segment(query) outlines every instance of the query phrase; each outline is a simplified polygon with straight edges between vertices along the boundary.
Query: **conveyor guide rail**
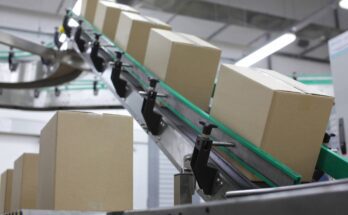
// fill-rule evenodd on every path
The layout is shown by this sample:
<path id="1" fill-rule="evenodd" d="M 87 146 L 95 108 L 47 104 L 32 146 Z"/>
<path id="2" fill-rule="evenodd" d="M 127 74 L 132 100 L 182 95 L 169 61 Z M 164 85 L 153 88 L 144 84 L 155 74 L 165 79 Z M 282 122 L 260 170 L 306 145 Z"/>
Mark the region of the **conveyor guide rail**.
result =
<path id="1" fill-rule="evenodd" d="M 166 122 L 170 121 L 167 116 L 169 112 L 179 118 L 182 124 L 190 127 L 196 134 L 200 133 L 199 121 L 203 120 L 217 125 L 219 129 L 215 129 L 212 133 L 212 136 L 215 140 L 234 143 L 236 147 L 216 147 L 213 151 L 216 157 L 223 158 L 224 162 L 230 164 L 231 160 L 236 161 L 265 182 L 270 186 L 277 186 L 295 184 L 300 182 L 301 176 L 277 160 L 228 128 L 205 112 L 193 104 L 161 80 L 157 89 L 159 93 L 167 95 L 165 98 L 158 98 L 157 110 L 165 117 Z M 127 105 L 128 100 L 137 99 L 131 94 L 138 94 L 138 90 L 143 90 L 148 88 L 148 79 L 156 76 L 133 58 L 129 54 L 125 53 L 123 63 L 132 66 L 125 68 L 126 72 L 122 73 L 122 77 L 130 83 L 134 83 L 136 89 L 132 89 L 130 95 L 122 100 L 126 109 L 127 108 L 140 124 L 144 123 L 143 117 L 137 117 L 138 114 L 135 106 Z M 103 50 L 101 54 L 108 61 L 115 61 L 115 51 L 124 51 L 105 36 L 103 34 L 100 38 L 100 43 Z M 77 21 L 83 19 L 83 38 L 92 43 L 95 33 L 100 34 L 98 30 L 92 26 L 89 22 L 82 18 L 71 14 L 71 17 Z M 157 143 L 162 142 L 159 145 L 163 144 L 166 151 L 170 154 L 169 157 L 175 157 L 175 153 L 168 151 L 168 142 L 178 143 L 178 137 L 172 137 L 173 139 L 162 139 L 165 137 L 167 128 L 164 133 L 157 136 L 152 136 Z M 114 89 L 110 80 L 110 67 L 101 73 L 94 68 L 94 72 L 103 78 L 110 86 L 113 92 L 118 96 Z M 178 168 L 182 168 L 182 162 L 178 161 L 183 158 L 186 154 L 176 157 L 174 163 Z M 85 53 L 80 53 L 86 61 L 93 65 L 88 54 L 90 50 Z M 180 144 L 169 146 L 177 148 L 174 150 L 183 150 Z M 74 43 L 75 51 L 80 51 Z M 187 153 L 192 153 L 192 151 L 187 151 Z M 183 133 L 180 131 L 180 137 Z M 141 98 L 138 102 L 143 100 Z"/>

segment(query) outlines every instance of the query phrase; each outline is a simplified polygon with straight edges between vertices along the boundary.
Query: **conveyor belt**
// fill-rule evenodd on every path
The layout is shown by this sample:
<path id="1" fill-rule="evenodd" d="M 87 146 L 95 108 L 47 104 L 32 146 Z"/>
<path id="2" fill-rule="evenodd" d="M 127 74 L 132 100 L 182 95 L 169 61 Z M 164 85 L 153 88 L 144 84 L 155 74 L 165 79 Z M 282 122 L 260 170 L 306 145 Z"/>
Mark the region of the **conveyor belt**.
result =
<path id="1" fill-rule="evenodd" d="M 178 169 L 183 168 L 183 157 L 193 152 L 194 140 L 193 138 L 201 132 L 198 121 L 202 120 L 217 124 L 219 128 L 214 131 L 212 135 L 217 141 L 233 142 L 236 146 L 228 150 L 226 147 L 216 147 L 211 154 L 211 163 L 220 170 L 222 182 L 223 181 L 222 185 L 216 187 L 216 193 L 212 196 L 203 196 L 207 199 L 223 198 L 226 191 L 230 190 L 249 189 L 255 186 L 231 165 L 231 160 L 236 160 L 254 173 L 271 186 L 277 186 L 294 184 L 299 183 L 300 176 L 284 165 L 243 138 L 236 134 L 193 104 L 163 82 L 161 82 L 157 88 L 159 93 L 167 95 L 167 97 L 158 99 L 158 103 L 156 109 L 163 117 L 166 125 L 163 133 L 156 135 L 149 134 Z M 128 82 L 128 96 L 125 98 L 120 98 L 116 91 L 110 79 L 111 73 L 111 66 L 101 73 L 94 67 L 90 57 L 91 47 L 89 47 L 86 52 L 80 53 L 82 58 L 91 65 L 93 72 L 104 80 L 115 95 L 138 122 L 146 128 L 146 124 L 140 111 L 143 100 L 139 92 L 145 90 L 148 86 L 148 78 L 155 77 L 152 73 L 126 53 L 123 59 L 123 63 L 129 65 L 121 75 L 122 78 Z M 115 51 L 123 51 L 112 42 L 106 36 L 101 36 L 100 40 L 101 48 L 99 55 L 109 62 L 115 60 Z M 82 29 L 82 37 L 87 43 L 91 44 L 94 40 L 94 34 L 99 32 L 85 20 Z M 69 40 L 68 46 L 73 46 L 78 53 L 79 49 L 73 40 Z M 193 131 L 189 133 L 182 131 L 183 125 L 189 128 Z M 80 17 L 74 17 L 76 20 Z"/>
<path id="2" fill-rule="evenodd" d="M 118 95 L 111 80 L 112 66 L 108 63 L 115 61 L 115 51 L 124 51 L 102 34 L 99 41 L 101 45 L 98 55 L 106 62 L 106 69 L 102 72 L 94 66 L 91 56 L 91 45 L 87 46 L 85 52 L 81 53 L 75 41 L 69 38 L 65 42 L 68 47 L 74 47 L 70 53 L 62 52 L 55 52 L 37 47 L 32 51 L 27 48 L 23 48 L 23 41 L 12 40 L 7 36 L 0 36 L 0 44 L 2 38 L 6 38 L 4 44 L 11 45 L 16 41 L 21 45 L 13 46 L 42 56 L 48 53 L 48 59 L 69 67 L 65 72 L 56 71 L 49 83 L 53 85 L 59 83 L 54 81 L 67 75 L 71 78 L 75 78 L 78 70 L 90 68 L 93 73 L 101 78 L 122 104 L 131 114 L 166 155 L 179 171 L 183 166 L 183 158 L 193 152 L 195 137 L 201 133 L 199 121 L 204 121 L 215 124 L 219 127 L 213 131 L 211 137 L 216 141 L 233 143 L 234 147 L 219 146 L 213 149 L 210 158 L 210 163 L 219 170 L 219 174 L 214 185 L 213 194 L 208 196 L 200 193 L 205 200 L 225 198 L 226 191 L 256 188 L 256 185 L 252 183 L 231 164 L 236 161 L 267 184 L 274 187 L 279 186 L 291 185 L 300 183 L 301 176 L 271 156 L 231 130 L 189 101 L 161 80 L 156 90 L 167 97 L 157 99 L 155 110 L 163 116 L 163 131 L 154 136 L 148 129 L 141 111 L 143 102 L 141 91 L 145 91 L 148 87 L 148 79 L 156 76 L 126 52 L 122 60 L 124 64 L 128 65 L 121 74 L 121 78 L 127 82 L 127 95 L 123 98 Z M 70 14 L 71 18 L 84 21 L 82 25 L 82 37 L 86 44 L 92 44 L 95 40 L 94 33 L 101 33 L 83 18 Z M 320 163 L 319 167 L 328 167 L 338 161 L 332 161 L 331 153 L 325 153 L 324 162 Z M 339 163 L 344 166 L 348 166 L 348 162 L 338 156 Z M 43 82 L 38 85 L 26 85 L 34 87 L 43 86 Z M 347 173 L 341 173 L 340 177 L 348 177 Z M 0 85 L 0 88 L 5 86 L 10 87 L 10 85 Z M 73 35 L 76 29 L 72 29 Z"/>

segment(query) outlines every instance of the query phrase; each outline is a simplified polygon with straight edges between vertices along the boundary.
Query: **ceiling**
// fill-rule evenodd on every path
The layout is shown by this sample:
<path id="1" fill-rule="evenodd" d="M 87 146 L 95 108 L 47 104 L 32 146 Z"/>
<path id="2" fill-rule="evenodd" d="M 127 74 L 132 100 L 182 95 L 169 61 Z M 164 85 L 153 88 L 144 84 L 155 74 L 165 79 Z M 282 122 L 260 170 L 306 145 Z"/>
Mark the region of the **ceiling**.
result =
<path id="1" fill-rule="evenodd" d="M 212 0 L 118 0 L 118 2 L 129 4 L 137 8 L 144 14 L 161 19 L 171 24 L 174 30 L 194 34 L 220 46 L 224 51 L 223 56 L 233 61 L 239 59 L 248 53 L 264 44 L 281 33 L 332 2 L 332 0 Z M 52 35 L 54 27 L 60 25 L 66 8 L 71 8 L 77 0 L 0 0 L 0 29 L 11 30 L 24 30 L 25 37 L 34 38 L 44 35 Z M 313 20 L 306 24 L 304 28 L 297 32 L 298 41 L 283 49 L 280 54 L 296 58 L 301 58 L 321 62 L 328 62 L 327 40 L 342 32 L 348 28 L 348 11 L 340 9 L 335 10 L 331 8 L 325 11 Z"/>
<path id="2" fill-rule="evenodd" d="M 141 11 L 150 16 L 154 16 L 169 22 L 175 30 L 197 35 L 214 43 L 222 44 L 240 48 L 242 51 L 228 57 L 238 59 L 247 53 L 266 43 L 269 40 L 295 25 L 324 7 L 333 2 L 332 0 L 229 0 L 172 0 L 165 1 L 159 0 L 144 0 L 142 1 L 129 1 Z M 288 56 L 298 57 L 321 62 L 327 62 L 328 58 L 327 44 L 327 40 L 342 32 L 348 28 L 348 11 L 339 9 L 335 10 L 330 7 L 322 12 L 310 22 L 302 29 L 296 32 L 299 40 L 281 51 Z"/>

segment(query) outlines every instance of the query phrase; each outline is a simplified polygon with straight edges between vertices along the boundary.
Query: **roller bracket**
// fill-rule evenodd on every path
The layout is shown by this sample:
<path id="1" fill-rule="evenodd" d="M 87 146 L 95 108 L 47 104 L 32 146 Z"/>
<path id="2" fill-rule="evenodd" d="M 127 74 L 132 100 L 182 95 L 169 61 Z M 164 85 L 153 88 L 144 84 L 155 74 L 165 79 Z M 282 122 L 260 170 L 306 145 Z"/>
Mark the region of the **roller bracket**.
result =
<path id="1" fill-rule="evenodd" d="M 18 68 L 19 63 L 17 62 L 15 62 L 15 55 L 14 51 L 12 47 L 10 47 L 10 48 L 8 59 L 9 69 L 12 73 L 13 72 Z"/>
<path id="2" fill-rule="evenodd" d="M 56 86 L 54 89 L 54 93 L 56 97 L 59 97 L 61 93 L 61 89 L 60 91 L 59 87 Z"/>
<path id="3" fill-rule="evenodd" d="M 54 43 L 57 48 L 60 49 L 60 48 L 62 44 L 59 39 L 60 36 L 59 29 L 58 27 L 55 27 L 54 38 Z"/>
<path id="4" fill-rule="evenodd" d="M 66 14 L 63 19 L 63 25 L 62 23 L 64 30 L 64 31 L 68 38 L 70 38 L 71 37 L 72 29 L 68 24 L 70 19 L 70 10 L 66 10 Z"/>
<path id="5" fill-rule="evenodd" d="M 207 124 L 201 120 L 200 123 L 203 127 L 201 135 L 197 136 L 194 149 L 192 156 L 190 165 L 199 186 L 203 191 L 205 195 L 210 195 L 214 194 L 214 185 L 218 178 L 218 169 L 209 166 L 208 162 L 211 150 L 213 146 L 213 140 L 209 137 L 213 129 L 218 127 L 213 124 Z"/>
<path id="6" fill-rule="evenodd" d="M 78 21 L 79 25 L 76 29 L 74 39 L 81 53 L 84 53 L 86 50 L 86 46 L 87 42 L 83 39 L 82 38 L 82 26 L 83 22 L 84 21 L 80 20 Z"/>
<path id="7" fill-rule="evenodd" d="M 93 94 L 96 96 L 99 94 L 98 83 L 97 79 L 96 81 L 95 79 L 93 82 Z"/>
<path id="8" fill-rule="evenodd" d="M 150 86 L 145 95 L 141 111 L 148 129 L 153 135 L 157 135 L 161 133 L 163 126 L 164 128 L 164 124 L 162 120 L 162 115 L 154 111 L 156 100 L 158 94 L 156 90 L 156 86 L 159 81 L 156 79 L 149 79 L 150 83 Z"/>
<path id="9" fill-rule="evenodd" d="M 111 74 L 111 80 L 116 91 L 118 95 L 122 98 L 126 97 L 127 89 L 127 82 L 119 77 L 122 71 L 123 67 L 122 57 L 123 53 L 121 52 L 116 52 L 116 60 L 114 63 Z"/>
<path id="10" fill-rule="evenodd" d="M 92 49 L 90 55 L 92 61 L 95 67 L 98 72 L 102 72 L 104 71 L 106 67 L 106 63 L 104 59 L 103 58 L 99 56 L 99 51 L 101 47 L 100 44 L 99 40 L 101 35 L 99 34 L 95 34 L 95 40 L 92 45 Z"/>

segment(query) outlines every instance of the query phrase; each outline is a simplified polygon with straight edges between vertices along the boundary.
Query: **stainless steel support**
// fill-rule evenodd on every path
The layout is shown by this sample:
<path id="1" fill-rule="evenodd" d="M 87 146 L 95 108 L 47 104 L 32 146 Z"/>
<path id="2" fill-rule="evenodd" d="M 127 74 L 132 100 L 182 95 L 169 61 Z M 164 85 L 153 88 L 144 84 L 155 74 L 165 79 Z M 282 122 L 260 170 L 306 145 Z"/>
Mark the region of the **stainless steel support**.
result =
<path id="1" fill-rule="evenodd" d="M 3 82 L 2 83 L 0 79 L 0 88 L 22 89 L 25 88 L 35 88 L 51 86 L 58 85 L 72 80 L 76 78 L 80 75 L 83 70 L 90 70 L 89 66 L 72 50 L 62 51 L 58 51 L 14 36 L 0 31 L 0 44 L 4 44 L 9 46 L 15 48 L 32 53 L 41 57 L 45 63 L 41 62 L 42 67 L 46 67 L 47 72 L 40 77 L 39 76 L 36 80 L 32 80 L 28 82 L 19 82 L 15 83 Z"/>
<path id="2" fill-rule="evenodd" d="M 57 56 L 57 52 L 54 50 L 32 42 L 19 38 L 7 33 L 3 32 L 0 31 L 0 43 L 11 47 L 20 49 L 24 51 L 27 51 L 34 54 L 41 56 L 49 61 L 53 62 Z"/>
<path id="3" fill-rule="evenodd" d="M 122 213 L 125 215 L 166 215 L 170 214 L 177 215 L 224 215 L 228 214 L 239 215 L 258 215 L 262 214 L 275 215 L 283 214 L 281 215 L 306 215 L 310 214 L 323 215 L 331 214 L 340 215 L 345 215 L 348 210 L 348 205 L 346 202 L 348 198 L 348 180 L 336 181 L 322 184 L 318 183 L 316 187 L 311 187 L 307 189 L 294 189 L 285 191 L 268 193 L 255 196 L 254 195 L 242 197 L 238 197 L 221 201 L 217 201 L 196 205 L 185 205 L 171 208 L 161 209 L 155 209 L 139 211 L 129 211 Z M 109 215 L 114 215 L 113 213 L 109 213 Z"/>
<path id="4" fill-rule="evenodd" d="M 338 215 L 345 215 L 348 210 L 348 206 L 347 202 L 348 196 L 348 181 L 345 180 L 322 183 L 317 183 L 316 186 L 304 186 L 300 189 L 292 188 L 293 189 L 264 193 L 259 195 L 243 196 L 235 197 L 230 199 L 205 203 L 197 205 L 185 205 L 168 208 L 162 208 L 130 211 L 104 212 L 90 212 L 68 211 L 29 210 L 22 210 L 8 215 L 169 215 L 224 215 L 228 214 L 239 215 L 257 215 L 261 214 L 276 215 L 282 214 L 283 215 L 306 215 L 310 214 L 323 215 L 331 214 Z"/>
<path id="5" fill-rule="evenodd" d="M 192 202 L 192 194 L 193 196 L 195 190 L 194 186 L 195 182 L 193 173 L 191 172 L 182 172 L 184 173 L 179 173 L 175 175 L 174 176 L 174 205 L 191 204 Z"/>

